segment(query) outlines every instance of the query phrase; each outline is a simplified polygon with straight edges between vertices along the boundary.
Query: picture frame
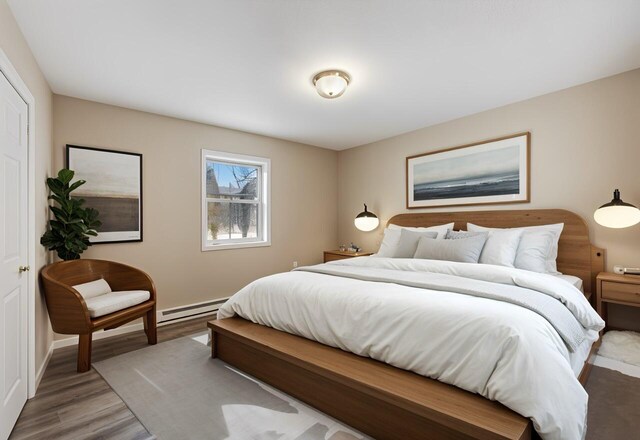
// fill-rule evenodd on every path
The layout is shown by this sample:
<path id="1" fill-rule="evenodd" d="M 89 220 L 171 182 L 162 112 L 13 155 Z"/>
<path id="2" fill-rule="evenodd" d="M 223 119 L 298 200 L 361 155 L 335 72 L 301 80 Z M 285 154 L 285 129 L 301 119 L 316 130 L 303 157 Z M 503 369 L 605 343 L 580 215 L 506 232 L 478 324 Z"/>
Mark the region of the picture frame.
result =
<path id="1" fill-rule="evenodd" d="M 73 181 L 82 180 L 87 182 L 74 192 L 74 196 L 85 199 L 85 207 L 89 207 L 99 210 L 99 219 L 103 225 L 98 229 L 98 236 L 89 238 L 92 244 L 135 242 L 143 242 L 143 196 L 142 179 L 143 173 L 142 154 L 108 149 L 66 144 L 66 167 L 75 172 Z"/>
<path id="2" fill-rule="evenodd" d="M 516 134 L 406 157 L 406 209 L 474 205 L 524 203 L 530 202 L 530 131 Z"/>

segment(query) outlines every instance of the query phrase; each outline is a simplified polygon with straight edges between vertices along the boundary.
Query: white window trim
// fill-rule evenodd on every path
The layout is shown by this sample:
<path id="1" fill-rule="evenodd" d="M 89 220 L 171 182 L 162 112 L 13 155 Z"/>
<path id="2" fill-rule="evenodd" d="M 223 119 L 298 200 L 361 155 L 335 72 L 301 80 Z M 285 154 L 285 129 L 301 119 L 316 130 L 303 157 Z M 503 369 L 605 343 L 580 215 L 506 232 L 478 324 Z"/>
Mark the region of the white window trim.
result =
<path id="1" fill-rule="evenodd" d="M 235 249 L 244 248 L 263 247 L 271 245 L 271 207 L 270 199 L 271 177 L 270 166 L 271 162 L 268 158 L 230 153 L 226 152 L 202 149 L 201 162 L 201 239 L 202 251 L 209 251 Z M 248 165 L 260 165 L 262 168 L 262 175 L 260 181 L 261 208 L 262 215 L 259 220 L 263 236 L 261 240 L 251 241 L 244 239 L 241 241 L 231 239 L 213 244 L 207 239 L 208 235 L 207 220 L 208 213 L 207 206 L 206 181 L 206 166 L 207 160 L 214 160 L 223 162 L 244 163 Z"/>

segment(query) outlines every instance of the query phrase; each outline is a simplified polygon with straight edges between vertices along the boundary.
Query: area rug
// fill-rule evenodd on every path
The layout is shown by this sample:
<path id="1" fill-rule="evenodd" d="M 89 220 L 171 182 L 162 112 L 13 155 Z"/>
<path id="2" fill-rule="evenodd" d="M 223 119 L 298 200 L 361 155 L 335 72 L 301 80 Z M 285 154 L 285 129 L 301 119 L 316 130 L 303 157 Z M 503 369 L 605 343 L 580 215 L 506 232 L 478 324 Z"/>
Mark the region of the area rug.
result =
<path id="1" fill-rule="evenodd" d="M 608 331 L 602 338 L 602 343 L 599 349 L 598 354 L 605 357 L 630 364 L 640 366 L 640 333 L 629 331 Z"/>
<path id="2" fill-rule="evenodd" d="M 210 348 L 189 337 L 166 342 L 95 363 L 92 365 L 127 405 L 149 432 L 159 439 L 212 439 L 249 440 L 353 440 L 370 438 L 336 420 L 210 356 Z"/>
<path id="3" fill-rule="evenodd" d="M 613 370 L 594 366 L 590 374 L 585 388 L 589 396 L 588 426 L 586 440 L 622 440 L 639 439 L 638 422 L 640 418 L 640 378 L 629 376 Z"/>

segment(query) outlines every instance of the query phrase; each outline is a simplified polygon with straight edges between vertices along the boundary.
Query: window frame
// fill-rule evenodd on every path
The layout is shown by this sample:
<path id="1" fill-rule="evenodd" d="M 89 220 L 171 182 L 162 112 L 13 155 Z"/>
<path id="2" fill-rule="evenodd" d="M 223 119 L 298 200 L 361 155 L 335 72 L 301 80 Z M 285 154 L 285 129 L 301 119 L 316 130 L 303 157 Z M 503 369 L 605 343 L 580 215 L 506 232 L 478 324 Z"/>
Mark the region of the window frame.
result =
<path id="1" fill-rule="evenodd" d="M 270 166 L 271 162 L 269 158 L 232 153 L 213 150 L 202 149 L 201 156 L 201 251 L 209 251 L 271 246 L 271 220 L 270 197 L 271 179 Z M 258 203 L 247 200 L 234 200 L 227 203 L 244 203 L 257 205 L 257 230 L 263 233 L 255 238 L 248 238 L 217 240 L 208 240 L 208 201 L 215 202 L 221 200 L 207 197 L 207 160 L 225 163 L 260 167 L 261 171 L 257 192 L 258 196 Z"/>

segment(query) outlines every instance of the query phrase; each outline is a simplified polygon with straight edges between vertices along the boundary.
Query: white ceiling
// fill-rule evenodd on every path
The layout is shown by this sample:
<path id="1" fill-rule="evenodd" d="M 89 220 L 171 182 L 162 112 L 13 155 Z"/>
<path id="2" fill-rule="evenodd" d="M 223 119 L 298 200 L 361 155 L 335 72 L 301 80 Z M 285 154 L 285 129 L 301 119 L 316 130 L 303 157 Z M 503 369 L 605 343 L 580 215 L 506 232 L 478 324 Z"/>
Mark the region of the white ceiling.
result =
<path id="1" fill-rule="evenodd" d="M 348 148 L 640 67 L 640 0 L 318 0 L 187 0 L 7 0 L 46 77 L 55 93 L 336 149 Z M 353 77 L 345 96 L 331 101 L 319 97 L 310 83 L 315 72 L 330 68 L 344 69 Z"/>

